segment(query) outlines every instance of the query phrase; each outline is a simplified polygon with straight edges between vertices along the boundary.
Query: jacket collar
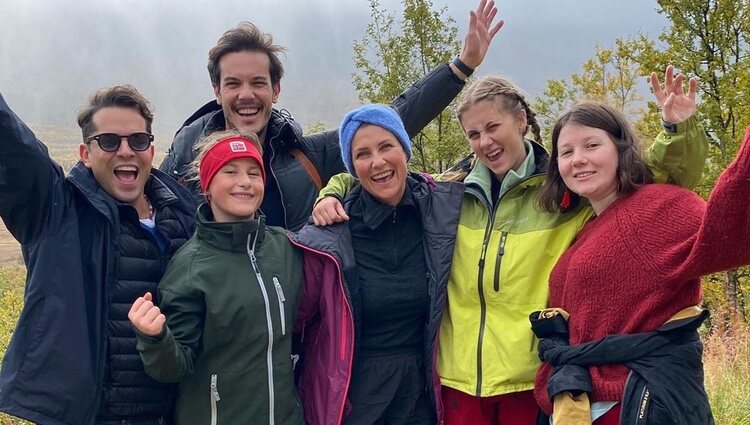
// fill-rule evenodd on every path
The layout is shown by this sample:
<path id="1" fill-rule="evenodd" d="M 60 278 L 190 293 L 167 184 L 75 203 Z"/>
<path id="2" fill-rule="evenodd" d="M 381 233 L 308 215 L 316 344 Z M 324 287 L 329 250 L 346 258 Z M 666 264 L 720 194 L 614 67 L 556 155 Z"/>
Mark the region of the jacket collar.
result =
<path id="1" fill-rule="evenodd" d="M 375 199 L 371 194 L 361 188 L 356 192 L 360 194 L 353 200 L 349 210 L 352 215 L 362 218 L 364 222 L 369 228 L 374 230 L 380 226 L 387 218 L 392 216 L 397 209 L 410 207 L 416 209 L 416 204 L 412 192 L 421 186 L 412 176 L 407 176 L 406 181 L 406 189 L 402 198 L 397 206 L 393 207 L 383 204 Z"/>
<path id="2" fill-rule="evenodd" d="M 536 142 L 528 140 L 523 140 L 528 148 L 527 156 L 524 161 L 519 172 L 512 171 L 511 181 L 507 182 L 502 182 L 501 195 L 517 187 L 525 187 L 534 183 L 537 179 L 532 178 L 542 175 L 546 172 L 549 159 L 549 155 L 544 147 Z M 467 191 L 484 198 L 488 203 L 491 198 L 491 188 L 493 176 L 491 172 L 481 161 L 475 160 L 475 164 L 464 181 L 467 187 Z"/>
<path id="3" fill-rule="evenodd" d="M 235 252 L 246 252 L 251 249 L 256 249 L 263 243 L 265 232 L 265 217 L 261 215 L 258 219 L 230 222 L 215 222 L 209 205 L 205 203 L 198 208 L 196 216 L 196 222 L 197 226 L 196 233 L 197 238 L 206 243 L 218 249 Z"/>
<path id="4" fill-rule="evenodd" d="M 129 206 L 128 204 L 120 202 L 107 193 L 103 189 L 95 179 L 91 171 L 79 161 L 70 172 L 67 178 L 93 207 L 113 223 L 117 222 L 118 212 L 118 207 Z M 144 188 L 144 192 L 156 211 L 165 207 L 179 204 L 179 198 L 166 182 L 172 180 L 167 175 L 156 169 L 152 168 L 149 178 Z M 188 197 L 184 199 L 192 199 Z"/>
<path id="5" fill-rule="evenodd" d="M 296 122 L 288 111 L 284 109 L 272 109 L 267 126 L 266 131 L 265 141 L 266 147 L 272 143 L 276 146 L 282 146 L 290 149 L 299 144 L 303 134 L 301 126 Z M 217 131 L 222 131 L 226 129 L 226 123 L 225 116 L 222 109 L 218 105 L 213 101 L 206 104 L 195 112 L 183 125 L 184 127 L 206 115 L 206 121 L 202 131 L 203 137 Z M 215 109 L 212 105 L 217 105 Z"/>

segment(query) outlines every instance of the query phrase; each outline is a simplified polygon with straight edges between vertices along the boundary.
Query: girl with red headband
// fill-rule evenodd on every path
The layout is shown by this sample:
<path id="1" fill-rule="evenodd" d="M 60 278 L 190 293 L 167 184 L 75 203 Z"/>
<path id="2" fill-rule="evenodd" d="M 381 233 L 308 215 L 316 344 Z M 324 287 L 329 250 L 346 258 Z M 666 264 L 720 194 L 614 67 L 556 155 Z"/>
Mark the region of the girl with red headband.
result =
<path id="1" fill-rule="evenodd" d="M 140 298 L 132 305 L 129 316 L 139 335 L 138 348 L 147 373 L 158 381 L 179 383 L 174 424 L 237 424 L 242 423 L 303 424 L 303 417 L 293 378 L 291 352 L 291 335 L 302 283 L 302 256 L 290 243 L 284 229 L 265 226 L 263 216 L 257 213 L 264 196 L 265 171 L 257 136 L 222 131 L 211 136 L 201 145 L 195 168 L 207 202 L 199 207 L 196 218 L 197 232 L 174 256 L 159 286 L 159 307 L 155 306 L 150 293 Z"/>

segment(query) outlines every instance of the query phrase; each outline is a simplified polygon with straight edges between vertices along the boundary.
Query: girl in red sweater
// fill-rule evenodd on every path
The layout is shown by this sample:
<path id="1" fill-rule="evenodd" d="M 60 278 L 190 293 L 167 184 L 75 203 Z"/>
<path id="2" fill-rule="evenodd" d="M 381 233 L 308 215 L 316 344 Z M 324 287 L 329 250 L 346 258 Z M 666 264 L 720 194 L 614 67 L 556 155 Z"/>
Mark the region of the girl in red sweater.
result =
<path id="1" fill-rule="evenodd" d="M 679 310 L 702 302 L 700 276 L 750 264 L 750 214 L 745 210 L 750 193 L 750 127 L 734 162 L 723 172 L 707 202 L 694 193 L 674 185 L 652 184 L 652 175 L 645 163 L 636 135 L 622 113 L 607 105 L 585 102 L 573 106 L 557 120 L 552 133 L 552 152 L 546 182 L 540 194 L 540 204 L 548 211 L 563 211 L 574 207 L 581 197 L 589 201 L 597 215 L 585 226 L 574 243 L 557 262 L 550 276 L 550 306 L 562 308 L 571 314 L 568 322 L 570 345 L 595 341 L 614 334 L 633 334 L 655 331 Z M 594 407 L 611 408 L 596 424 L 619 424 L 619 408 L 629 369 L 622 364 L 589 366 L 593 391 L 590 397 Z M 553 368 L 544 363 L 537 375 L 535 394 L 544 411 L 551 413 L 552 405 L 547 392 L 547 384 Z M 663 118 L 669 122 L 695 121 L 694 110 L 682 117 L 664 116 L 674 99 L 671 94 L 665 103 Z M 691 80 L 691 93 L 695 93 L 695 82 Z M 696 367 L 703 368 L 698 358 Z"/>

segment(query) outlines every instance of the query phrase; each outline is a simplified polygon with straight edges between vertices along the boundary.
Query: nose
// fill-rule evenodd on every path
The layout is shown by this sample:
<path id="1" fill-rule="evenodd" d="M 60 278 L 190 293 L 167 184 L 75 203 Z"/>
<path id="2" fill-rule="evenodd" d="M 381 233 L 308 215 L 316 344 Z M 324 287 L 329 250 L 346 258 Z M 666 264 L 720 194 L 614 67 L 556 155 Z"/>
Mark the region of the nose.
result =
<path id="1" fill-rule="evenodd" d="M 254 93 L 250 84 L 242 84 L 239 91 L 238 98 L 241 99 L 252 99 L 255 97 Z"/>
<path id="2" fill-rule="evenodd" d="M 135 156 L 135 152 L 131 149 L 129 144 L 127 140 L 127 136 L 121 136 L 120 146 L 119 147 L 117 151 L 117 155 L 123 157 L 131 157 Z"/>
<path id="3" fill-rule="evenodd" d="M 485 147 L 490 146 L 493 142 L 492 138 L 486 133 L 482 133 L 480 136 L 480 147 Z"/>

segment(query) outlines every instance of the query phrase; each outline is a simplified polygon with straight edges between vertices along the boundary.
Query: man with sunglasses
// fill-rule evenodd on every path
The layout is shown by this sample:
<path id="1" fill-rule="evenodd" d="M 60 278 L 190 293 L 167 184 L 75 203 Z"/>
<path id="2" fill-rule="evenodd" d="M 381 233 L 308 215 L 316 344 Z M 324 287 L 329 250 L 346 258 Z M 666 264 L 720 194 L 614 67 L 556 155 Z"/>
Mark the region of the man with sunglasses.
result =
<path id="1" fill-rule="evenodd" d="M 345 171 L 338 140 L 338 131 L 334 130 L 311 135 L 303 135 L 300 125 L 286 111 L 273 108 L 280 94 L 283 66 L 279 57 L 285 48 L 273 43 L 272 35 L 262 31 L 252 23 L 242 22 L 236 27 L 225 32 L 210 51 L 208 67 L 215 98 L 196 111 L 177 133 L 160 169 L 187 185 L 198 200 L 202 199 L 198 185 L 189 179 L 189 166 L 195 157 L 194 145 L 212 132 L 233 128 L 256 132 L 263 146 L 264 167 L 268 170 L 261 210 L 266 216 L 267 224 L 278 226 L 297 232 L 307 221 L 319 190 L 332 176 Z M 402 118 L 409 136 L 413 137 L 446 108 L 463 87 L 464 81 L 483 60 L 493 37 L 502 26 L 502 20 L 492 27 L 497 10 L 493 1 L 481 0 L 478 7 L 470 13 L 469 25 L 462 52 L 452 63 L 439 65 L 395 99 L 392 104 Z M 320 100 L 320 106 L 324 106 L 326 100 Z"/>
<path id="2" fill-rule="evenodd" d="M 117 86 L 96 91 L 78 117 L 84 141 L 79 146 L 80 161 L 66 177 L 28 127 L 15 115 L 0 94 L 0 215 L 11 233 L 21 243 L 27 267 L 25 305 L 0 369 L 0 411 L 41 424 L 169 425 L 173 403 L 173 386 L 158 383 L 145 374 L 136 346 L 136 337 L 126 315 L 133 300 L 149 291 L 153 294 L 171 256 L 193 234 L 195 206 L 189 191 L 151 166 L 154 154 L 151 126 L 153 117 L 147 100 L 131 86 Z"/>

